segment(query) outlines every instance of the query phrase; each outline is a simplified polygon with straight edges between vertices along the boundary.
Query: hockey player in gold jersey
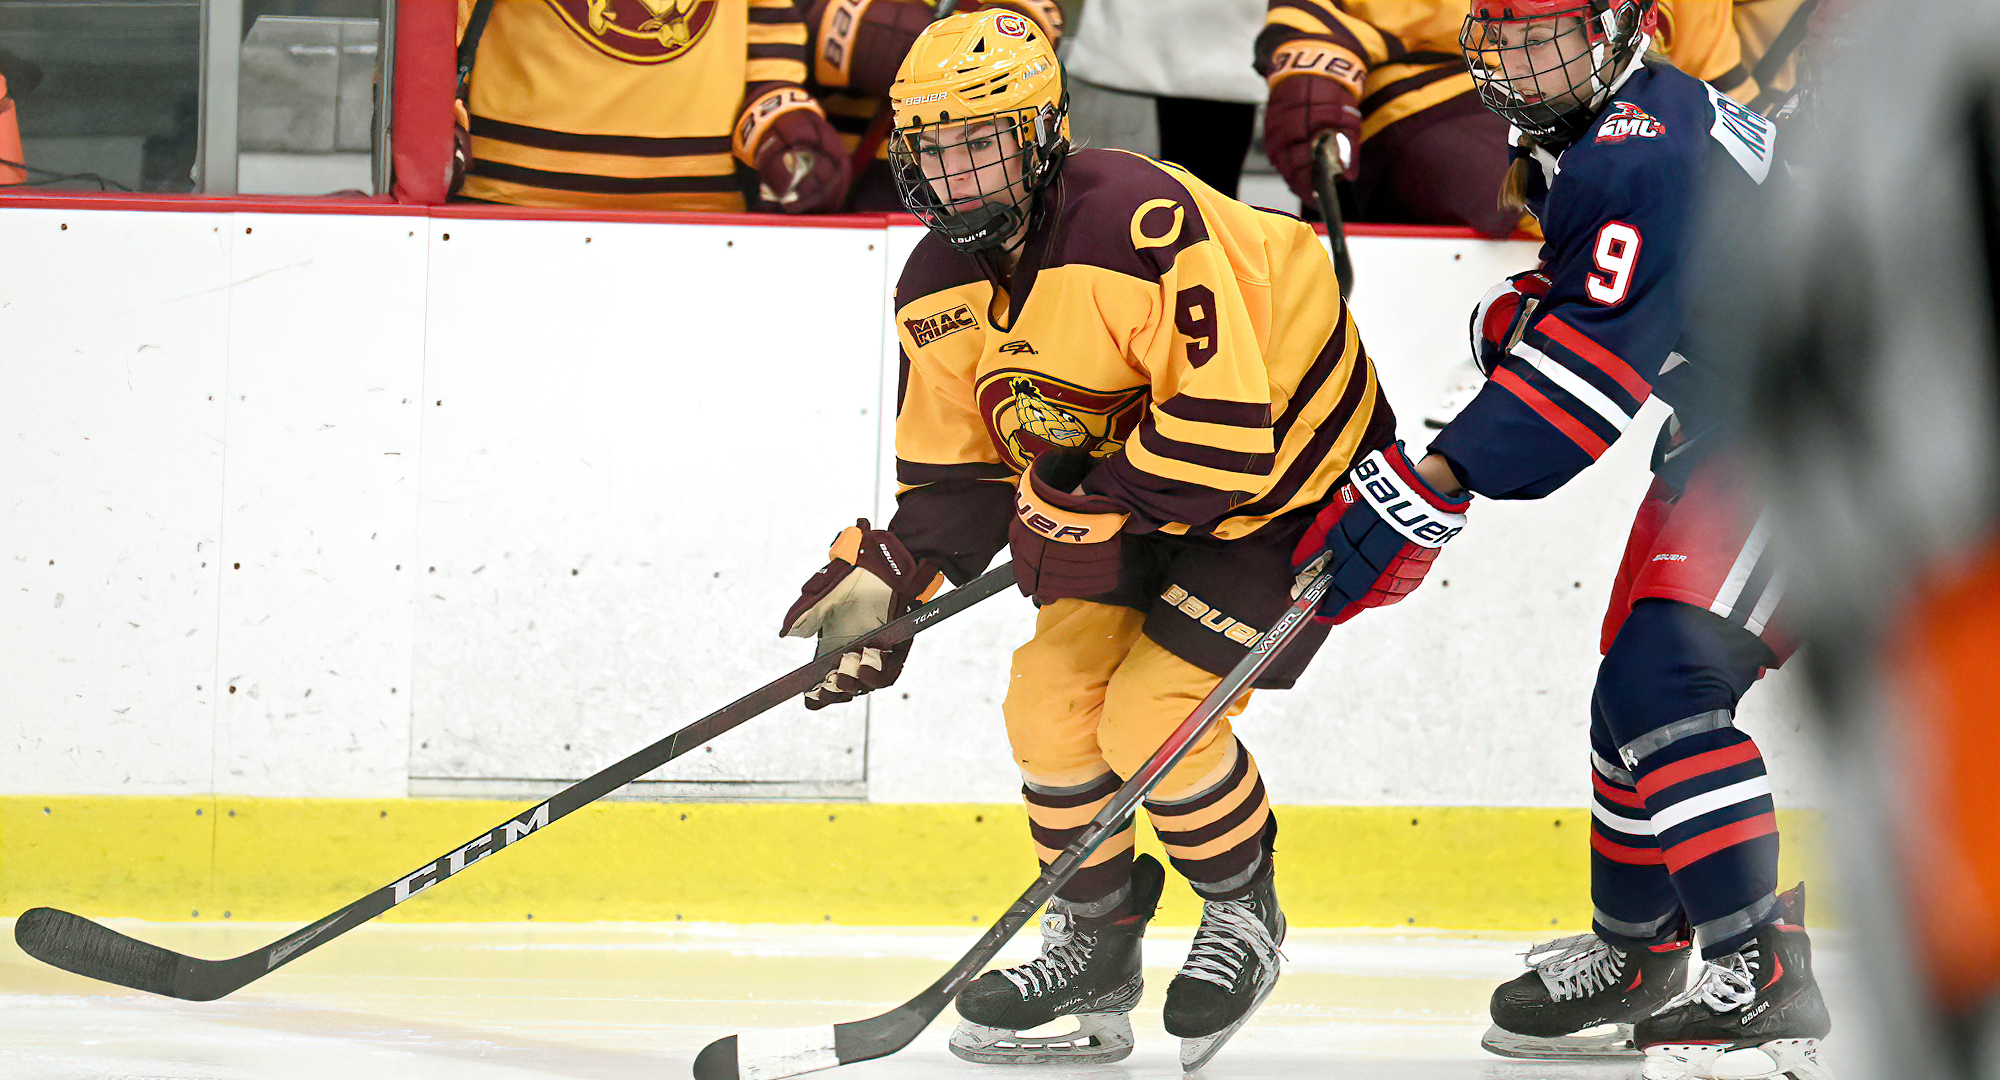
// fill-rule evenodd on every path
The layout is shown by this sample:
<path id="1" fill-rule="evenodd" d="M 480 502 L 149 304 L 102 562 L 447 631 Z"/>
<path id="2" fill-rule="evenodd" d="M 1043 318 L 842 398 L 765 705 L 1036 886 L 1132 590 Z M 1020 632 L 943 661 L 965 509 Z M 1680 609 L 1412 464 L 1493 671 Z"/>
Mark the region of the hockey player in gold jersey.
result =
<path id="1" fill-rule="evenodd" d="M 1354 181 L 1355 220 L 1469 226 L 1495 236 L 1510 233 L 1522 222 L 1520 209 L 1500 206 L 1497 198 L 1511 155 L 1506 123 L 1479 104 L 1458 41 L 1471 6 L 1464 0 L 1269 0 L 1266 26 L 1258 41 L 1256 64 L 1271 86 L 1265 125 L 1265 152 L 1301 200 L 1313 201 L 1311 146 L 1322 131 L 1342 134 L 1351 149 L 1346 177 Z M 1814 3 L 1794 0 L 1659 0 L 1660 29 L 1651 46 L 1687 72 L 1767 114 L 1781 103 L 1794 78 L 1791 56 Z"/>
<path id="2" fill-rule="evenodd" d="M 905 204 L 929 227 L 897 284 L 895 322 L 903 357 L 896 430 L 899 508 L 886 529 L 850 528 L 784 620 L 784 633 L 817 637 L 828 652 L 913 606 L 946 576 L 964 582 L 1010 546 L 1021 588 L 1039 604 L 1034 636 L 1015 653 L 1003 710 L 1039 859 L 1050 863 L 1288 606 L 1293 548 L 1354 461 L 1391 445 L 1395 423 L 1318 237 L 1301 221 L 1225 198 L 1182 170 L 1128 152 L 1070 149 L 1063 74 L 1043 30 L 1015 12 L 951 16 L 921 33 L 894 82 L 891 157 Z M 1206 902 L 1190 958 L 1168 989 L 1165 1022 L 1197 1069 L 1245 1021 L 1276 980 L 1284 924 L 1272 871 L 1276 825 L 1255 760 L 1223 719 L 1151 793 L 1145 807 L 1173 865 Z M 1098 847 L 1044 915 L 1044 952 L 1029 964 L 980 976 L 961 993 L 954 1053 L 985 1062 L 1116 1061 L 1131 1051 L 1129 1013 L 1141 996 L 1139 941 L 1163 885 L 1163 868 L 1134 854 L 1131 825 Z M 900 649 L 857 652 L 807 698 L 812 708 L 889 685 L 904 663 Z M 1257 685 L 1280 689 L 1294 682 L 1328 631 L 1315 625 Z M 1078 1033 L 1050 1039 L 1021 1034 L 1063 1016 L 1077 1017 Z"/>
<path id="3" fill-rule="evenodd" d="M 841 209 L 849 184 L 847 155 L 819 105 L 802 85 L 807 77 L 805 28 L 791 0 L 460 0 L 460 41 L 470 36 L 475 60 L 460 103 L 461 139 L 469 137 L 461 195 L 486 201 L 541 206 L 669 210 L 823 212 Z"/>
<path id="4" fill-rule="evenodd" d="M 902 209 L 888 164 L 888 134 L 891 116 L 887 95 L 895 74 L 914 39 L 937 16 L 938 0 L 814 0 L 802 5 L 809 37 L 811 77 L 809 85 L 849 153 L 853 183 L 846 206 L 859 212 Z M 1064 24 L 1062 10 L 1055 0 L 960 0 L 958 13 L 1008 9 L 1033 18 L 1053 43 L 1060 43 Z"/>

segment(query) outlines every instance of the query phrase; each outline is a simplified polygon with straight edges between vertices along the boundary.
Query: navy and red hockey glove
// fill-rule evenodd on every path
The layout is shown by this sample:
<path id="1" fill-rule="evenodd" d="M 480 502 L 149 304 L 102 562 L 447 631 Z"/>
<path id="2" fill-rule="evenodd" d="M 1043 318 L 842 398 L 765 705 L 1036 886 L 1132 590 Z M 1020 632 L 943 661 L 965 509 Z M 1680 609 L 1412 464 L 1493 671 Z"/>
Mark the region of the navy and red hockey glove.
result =
<path id="1" fill-rule="evenodd" d="M 1489 377 L 1519 341 L 1535 311 L 1550 289 L 1553 282 L 1541 269 L 1513 275 L 1487 292 L 1473 310 L 1469 325 L 1472 356 L 1482 373 Z"/>
<path id="2" fill-rule="evenodd" d="M 829 551 L 830 561 L 805 584 L 800 597 L 786 613 L 780 636 L 818 637 L 818 657 L 834 652 L 928 600 L 943 584 L 943 575 L 931 564 L 914 559 L 893 532 L 872 529 L 865 518 L 840 532 Z M 844 653 L 839 667 L 804 695 L 807 709 L 814 710 L 892 685 L 899 675 L 909 651 L 910 641 L 885 648 L 864 648 Z"/>
<path id="3" fill-rule="evenodd" d="M 1420 584 L 1443 545 L 1463 530 L 1469 497 L 1451 498 L 1438 493 L 1415 472 L 1400 443 L 1372 452 L 1355 464 L 1344 482 L 1301 539 L 1293 554 L 1294 569 L 1300 576 L 1295 595 L 1309 575 L 1330 566 L 1335 577 L 1315 616 L 1339 625 L 1365 609 L 1397 603 Z"/>
<path id="4" fill-rule="evenodd" d="M 1122 535 L 1131 514 L 1114 498 L 1081 492 L 1080 483 L 1095 461 L 1084 451 L 1066 450 L 1041 452 L 1020 479 L 1016 499 L 1016 514 L 1009 527 L 1009 541 L 1020 592 L 1044 603 L 1067 597 L 1092 597 L 1111 592 L 1118 586 L 1122 564 Z"/>

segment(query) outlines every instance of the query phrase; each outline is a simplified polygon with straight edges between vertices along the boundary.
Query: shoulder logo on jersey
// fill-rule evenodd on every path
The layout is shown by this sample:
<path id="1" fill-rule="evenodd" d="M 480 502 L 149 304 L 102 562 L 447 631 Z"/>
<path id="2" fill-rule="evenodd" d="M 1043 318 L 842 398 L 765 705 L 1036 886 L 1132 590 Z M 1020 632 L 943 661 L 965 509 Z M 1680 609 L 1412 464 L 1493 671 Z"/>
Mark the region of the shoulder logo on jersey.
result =
<path id="1" fill-rule="evenodd" d="M 1618 101 L 1607 115 L 1597 134 L 1595 141 L 1602 143 L 1617 143 L 1633 138 L 1655 139 L 1666 132 L 1666 125 L 1631 102 Z"/>
<path id="2" fill-rule="evenodd" d="M 1001 353 L 1011 355 L 1038 355 L 1038 351 L 1027 340 L 1012 340 L 1001 345 L 998 350 Z"/>
<path id="3" fill-rule="evenodd" d="M 1081 449 L 1101 459 L 1119 451 L 1141 418 L 1150 388 L 1143 385 L 1119 391 L 1098 391 L 1021 369 L 999 369 L 981 379 L 977 392 L 977 402 L 994 444 L 1016 470 L 1025 471 L 1037 453 L 1052 449 Z"/>
<path id="4" fill-rule="evenodd" d="M 1716 116 L 1710 133 L 1755 182 L 1761 185 L 1768 175 L 1775 141 L 1775 125 L 1769 120 L 1704 83 Z"/>
<path id="5" fill-rule="evenodd" d="M 673 61 L 691 49 L 714 23 L 719 0 L 545 0 L 574 32 L 605 55 L 627 63 L 650 64 Z"/>
<path id="6" fill-rule="evenodd" d="M 978 325 L 977 320 L 968 305 L 960 305 L 952 309 L 922 318 L 904 320 L 904 324 L 917 347 L 922 347 L 940 339 Z"/>
<path id="7" fill-rule="evenodd" d="M 1184 225 L 1185 209 L 1172 199 L 1153 199 L 1144 203 L 1135 211 L 1130 224 L 1132 242 L 1135 250 L 1172 245 L 1180 236 Z"/>

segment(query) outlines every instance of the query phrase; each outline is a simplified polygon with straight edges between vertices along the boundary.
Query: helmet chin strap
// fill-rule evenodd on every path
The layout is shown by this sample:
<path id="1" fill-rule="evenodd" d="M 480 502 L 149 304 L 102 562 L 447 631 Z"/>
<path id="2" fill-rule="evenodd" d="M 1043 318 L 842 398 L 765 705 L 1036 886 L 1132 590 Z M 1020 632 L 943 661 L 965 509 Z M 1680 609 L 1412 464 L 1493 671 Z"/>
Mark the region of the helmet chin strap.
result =
<path id="1" fill-rule="evenodd" d="M 1608 32 L 1605 39 L 1593 46 L 1593 67 L 1592 76 L 1593 92 L 1589 107 L 1594 112 L 1598 110 L 1639 70 L 1651 46 L 1650 34 L 1642 32 L 1638 35 L 1632 55 L 1623 68 L 1609 83 L 1605 83 L 1597 73 L 1602 70 L 1604 58 L 1603 54 L 1610 39 Z M 1607 20 L 1613 20 L 1613 14 L 1608 11 L 1601 17 Z"/>
<path id="2" fill-rule="evenodd" d="M 991 253 L 1004 249 L 1025 216 L 1018 207 L 1010 203 L 988 201 L 971 210 L 955 213 L 954 231 L 963 234 L 964 239 L 954 243 L 963 250 L 978 253 Z"/>

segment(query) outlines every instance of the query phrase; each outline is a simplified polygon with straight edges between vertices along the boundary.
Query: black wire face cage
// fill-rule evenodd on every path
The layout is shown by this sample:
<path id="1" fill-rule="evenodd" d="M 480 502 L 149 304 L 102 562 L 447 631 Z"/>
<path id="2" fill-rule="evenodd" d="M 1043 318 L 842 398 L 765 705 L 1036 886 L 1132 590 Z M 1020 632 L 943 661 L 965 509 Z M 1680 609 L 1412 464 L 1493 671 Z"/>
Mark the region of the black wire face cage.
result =
<path id="1" fill-rule="evenodd" d="M 972 253 L 997 251 L 1009 246 L 1033 212 L 1036 198 L 1054 175 L 1068 149 L 1062 123 L 1067 107 L 1066 97 L 1060 106 L 995 113 L 899 128 L 891 136 L 889 158 L 901 201 L 925 226 L 958 249 Z M 954 184 L 954 177 L 970 178 Z"/>
<path id="2" fill-rule="evenodd" d="M 1555 13 L 1529 18 L 1467 16 L 1460 42 L 1482 103 L 1521 131 L 1545 142 L 1567 143 L 1582 133 L 1612 93 L 1612 84 L 1641 45 L 1642 3 L 1604 3 L 1600 0 Z"/>

